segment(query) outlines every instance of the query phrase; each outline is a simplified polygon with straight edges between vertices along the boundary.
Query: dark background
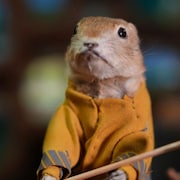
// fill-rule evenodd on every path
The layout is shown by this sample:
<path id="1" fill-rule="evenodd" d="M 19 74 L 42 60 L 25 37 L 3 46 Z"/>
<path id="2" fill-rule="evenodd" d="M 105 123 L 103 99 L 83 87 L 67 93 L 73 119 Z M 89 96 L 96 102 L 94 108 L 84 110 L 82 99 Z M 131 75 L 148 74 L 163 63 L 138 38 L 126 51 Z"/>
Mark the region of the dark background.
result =
<path id="1" fill-rule="evenodd" d="M 22 179 L 31 180 L 36 179 L 35 173 L 40 161 L 41 155 L 41 149 L 44 135 L 48 121 L 58 105 L 63 101 L 66 84 L 66 68 L 63 57 L 76 23 L 81 18 L 85 16 L 92 16 L 96 15 L 122 18 L 132 22 L 137 26 L 147 69 L 147 81 L 152 100 L 152 104 L 155 128 L 156 147 L 178 140 L 180 136 L 180 33 L 180 0 L 174 0 L 169 1 L 159 0 L 118 0 L 120 1 L 72 0 L 2 0 L 0 2 L 0 161 L 0 179 L 12 180 L 18 180 Z M 166 172 L 169 167 L 173 167 L 180 171 L 180 165 L 179 150 L 154 158 L 152 169 L 152 180 L 168 179 Z"/>

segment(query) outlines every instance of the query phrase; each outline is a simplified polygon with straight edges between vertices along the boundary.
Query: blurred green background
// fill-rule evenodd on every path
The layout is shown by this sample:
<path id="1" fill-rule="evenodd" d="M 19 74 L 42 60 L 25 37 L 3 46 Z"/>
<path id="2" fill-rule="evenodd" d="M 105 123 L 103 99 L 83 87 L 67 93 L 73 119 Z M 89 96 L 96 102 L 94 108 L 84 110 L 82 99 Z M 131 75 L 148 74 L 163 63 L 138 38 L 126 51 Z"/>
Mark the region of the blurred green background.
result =
<path id="1" fill-rule="evenodd" d="M 174 0 L 111 0 L 97 1 L 77 0 L 1 0 L 0 3 L 0 160 L 0 179 L 12 180 L 19 180 L 21 179 L 32 180 L 36 179 L 35 173 L 40 161 L 41 155 L 41 149 L 44 135 L 48 122 L 56 108 L 64 100 L 64 94 L 67 84 L 67 69 L 64 60 L 64 54 L 76 23 L 82 17 L 95 15 L 122 18 L 132 22 L 136 25 L 138 29 L 147 70 L 146 74 L 148 87 L 151 94 L 155 129 L 156 147 L 158 147 L 176 140 L 180 139 L 180 0 Z M 169 167 L 173 167 L 180 172 L 180 158 L 179 150 L 154 158 L 152 169 L 152 180 L 168 179 L 166 172 Z"/>

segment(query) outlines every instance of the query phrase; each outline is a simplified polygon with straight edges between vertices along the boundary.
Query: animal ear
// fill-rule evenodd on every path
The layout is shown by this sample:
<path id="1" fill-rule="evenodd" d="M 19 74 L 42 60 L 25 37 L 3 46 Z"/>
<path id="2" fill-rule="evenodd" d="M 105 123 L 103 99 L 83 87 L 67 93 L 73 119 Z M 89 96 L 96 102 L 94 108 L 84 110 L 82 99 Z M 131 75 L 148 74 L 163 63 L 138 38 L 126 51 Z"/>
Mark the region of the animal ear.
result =
<path id="1" fill-rule="evenodd" d="M 131 31 L 135 31 L 137 34 L 137 29 L 135 25 L 132 23 L 128 23 L 128 27 Z"/>
<path id="2" fill-rule="evenodd" d="M 133 44 L 133 40 L 135 44 L 139 45 L 140 43 L 140 42 L 137 29 L 136 26 L 132 23 L 128 23 L 129 36 L 131 36 L 131 41 Z"/>

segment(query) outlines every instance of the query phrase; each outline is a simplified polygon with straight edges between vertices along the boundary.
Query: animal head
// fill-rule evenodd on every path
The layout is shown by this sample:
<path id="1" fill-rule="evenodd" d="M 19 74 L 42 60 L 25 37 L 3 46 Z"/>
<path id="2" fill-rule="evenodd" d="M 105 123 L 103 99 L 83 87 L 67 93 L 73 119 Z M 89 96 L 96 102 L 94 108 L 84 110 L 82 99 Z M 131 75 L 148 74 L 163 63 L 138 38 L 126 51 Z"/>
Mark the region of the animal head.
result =
<path id="1" fill-rule="evenodd" d="M 125 20 L 112 18 L 102 17 L 85 17 L 77 24 L 69 46 L 66 53 L 66 59 L 70 68 L 71 72 L 71 76 L 80 76 L 84 78 L 89 77 L 94 77 L 98 79 L 102 79 L 111 78 L 116 76 L 125 77 L 130 77 L 138 75 L 144 72 L 145 68 L 143 63 L 143 59 L 139 45 L 139 40 L 137 31 L 135 26 L 131 23 L 126 22 Z"/>

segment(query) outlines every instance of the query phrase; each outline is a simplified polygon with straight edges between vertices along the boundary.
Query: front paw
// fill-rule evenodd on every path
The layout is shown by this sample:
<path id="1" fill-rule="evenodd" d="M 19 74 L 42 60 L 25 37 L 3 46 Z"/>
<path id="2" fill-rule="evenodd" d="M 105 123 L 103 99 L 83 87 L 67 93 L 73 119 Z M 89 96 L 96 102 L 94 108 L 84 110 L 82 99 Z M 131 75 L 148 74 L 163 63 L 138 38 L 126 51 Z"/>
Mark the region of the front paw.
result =
<path id="1" fill-rule="evenodd" d="M 109 175 L 107 179 L 108 180 L 127 180 L 127 176 L 125 172 L 122 170 L 115 170 L 117 171 L 112 171 Z"/>
<path id="2" fill-rule="evenodd" d="M 56 180 L 56 178 L 52 176 L 48 175 L 44 175 L 41 180 Z"/>

